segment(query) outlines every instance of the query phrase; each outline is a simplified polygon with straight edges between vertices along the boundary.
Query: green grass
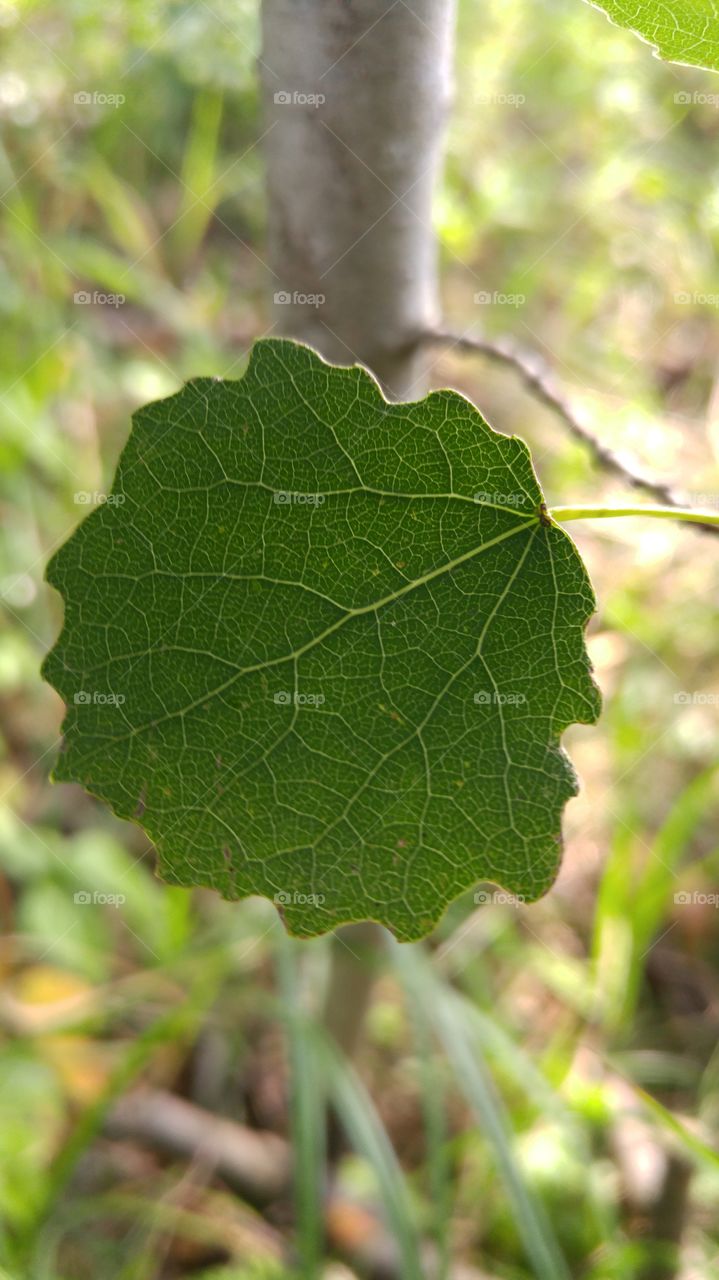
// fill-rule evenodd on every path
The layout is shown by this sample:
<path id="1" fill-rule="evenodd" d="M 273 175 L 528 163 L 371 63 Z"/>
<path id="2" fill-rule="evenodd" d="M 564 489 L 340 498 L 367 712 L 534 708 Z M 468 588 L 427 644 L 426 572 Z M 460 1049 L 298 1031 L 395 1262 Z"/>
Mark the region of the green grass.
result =
<path id="1" fill-rule="evenodd" d="M 639 1230 L 648 1215 L 617 1145 L 630 1112 L 640 1116 L 653 1161 L 678 1148 L 693 1167 L 680 1264 L 709 1277 L 719 1249 L 718 911 L 709 899 L 717 890 L 716 703 L 694 698 L 719 691 L 715 541 L 665 521 L 573 525 L 601 603 L 589 637 L 606 703 L 600 726 L 566 735 L 584 787 L 567 809 L 565 866 L 549 898 L 530 908 L 455 902 L 423 951 L 391 947 L 381 961 L 357 1061 L 345 1062 L 320 1029 L 328 945 L 288 943 L 266 903 L 233 904 L 160 884 L 146 840 L 74 788 L 48 786 L 62 708 L 37 671 L 60 626 L 59 600 L 42 584 L 45 560 L 87 509 L 74 495 L 106 491 L 134 409 L 198 374 L 239 374 L 252 339 L 268 327 L 259 103 L 255 82 L 257 5 L 216 0 L 202 6 L 70 3 L 61 9 L 40 1 L 5 7 L 0 67 L 0 310 L 0 914 L 4 931 L 0 1011 L 0 1275 L 19 1280 L 328 1280 L 327 1190 L 358 1214 L 368 1212 L 409 1277 L 447 1280 L 461 1264 L 492 1280 L 635 1280 L 657 1244 Z M 577 0 L 493 0 L 484 7 L 460 4 L 457 82 L 445 177 L 436 208 L 447 319 L 540 349 L 595 431 L 701 501 L 719 493 L 719 441 L 712 404 L 717 327 L 715 253 L 716 109 L 675 103 L 677 91 L 715 92 L 714 80 L 690 69 L 668 69 Z M 286 1196 L 263 1215 L 193 1164 L 101 1136 L 103 1117 L 117 1092 L 137 1084 L 156 1086 L 291 1142 L 296 1177 Z M 449 354 L 433 370 L 434 385 L 454 384 L 474 398 L 496 428 L 528 439 L 549 504 L 630 502 L 503 372 Z M 343 1120 L 346 1152 L 329 1161 L 323 1117 L 327 1098 Z M 123 107 L 85 111 L 72 102 L 79 89 L 125 93 Z M 526 296 L 521 307 L 474 305 L 476 289 Z M 75 304 L 76 291 L 123 293 L 122 306 Z M 77 891 L 124 895 L 118 907 L 76 903 Z M 487 94 L 524 94 L 522 108 L 477 100 Z M 267 1260 L 268 1231 L 279 1260 Z"/>

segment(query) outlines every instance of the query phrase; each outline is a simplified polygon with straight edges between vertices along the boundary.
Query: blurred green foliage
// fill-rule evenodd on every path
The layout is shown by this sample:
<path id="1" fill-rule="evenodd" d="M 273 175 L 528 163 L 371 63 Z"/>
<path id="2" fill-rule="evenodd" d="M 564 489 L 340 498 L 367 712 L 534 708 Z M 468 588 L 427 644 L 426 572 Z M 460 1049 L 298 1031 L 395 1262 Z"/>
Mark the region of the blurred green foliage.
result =
<path id="1" fill-rule="evenodd" d="M 711 1276 L 719 1249 L 719 1174 L 713 1148 L 719 1123 L 716 815 L 717 705 L 717 549 L 708 537 L 635 521 L 577 532 L 602 604 L 589 639 L 607 704 L 601 726 L 567 735 L 585 787 L 568 809 L 565 866 L 553 893 L 531 910 L 459 900 L 416 962 L 432 969 L 432 997 L 417 1001 L 392 953 L 377 986 L 357 1067 L 324 1055 L 315 1040 L 330 947 L 321 939 L 286 957 L 272 908 L 255 901 L 236 906 L 160 885 L 140 831 L 118 823 L 77 789 L 48 787 L 62 709 L 37 669 L 59 626 L 58 602 L 42 583 L 43 563 L 88 507 L 76 496 L 104 492 L 136 405 L 173 390 L 189 374 L 236 374 L 252 339 L 268 329 L 260 117 L 254 69 L 259 46 L 257 6 L 246 0 L 169 3 L 5 0 L 0 7 L 0 504 L 3 532 L 0 548 L 0 911 L 4 928 L 0 1006 L 0 1263 L 12 1280 L 170 1280 L 193 1273 L 209 1280 L 269 1280 L 300 1273 L 294 1243 L 311 1252 L 317 1200 L 309 1192 L 271 1226 L 284 1263 L 269 1256 L 255 1218 L 236 1223 L 242 1203 L 183 1164 L 100 1136 L 113 1099 L 139 1081 L 172 1090 L 237 1119 L 293 1136 L 301 1167 L 323 1185 L 311 1095 L 294 1083 L 297 1114 L 287 1118 L 288 1066 L 313 1077 L 344 1111 L 354 1150 L 337 1164 L 336 1184 L 364 1205 L 388 1205 L 390 1229 L 408 1257 L 419 1233 L 445 1258 L 503 1280 L 547 1274 L 527 1246 L 526 1206 L 550 1256 L 583 1280 L 647 1277 L 662 1248 L 642 1168 L 660 1178 L 669 1152 L 692 1167 L 683 1225 L 681 1276 Z M 658 63 L 638 41 L 577 0 L 464 0 L 460 7 L 456 98 L 437 213 L 446 312 L 456 326 L 507 335 L 543 353 L 594 430 L 703 502 L 719 503 L 719 396 L 716 389 L 719 198 L 719 116 L 712 75 Z M 508 374 L 448 356 L 433 371 L 471 395 L 498 428 L 525 436 L 552 501 L 619 495 Z M 502 1103 L 499 1126 L 478 1118 L 493 1090 Z M 77 294 L 125 296 L 122 304 L 74 301 Z M 478 291 L 516 301 L 473 302 Z M 326 1277 L 348 1274 L 323 1258 Z"/>

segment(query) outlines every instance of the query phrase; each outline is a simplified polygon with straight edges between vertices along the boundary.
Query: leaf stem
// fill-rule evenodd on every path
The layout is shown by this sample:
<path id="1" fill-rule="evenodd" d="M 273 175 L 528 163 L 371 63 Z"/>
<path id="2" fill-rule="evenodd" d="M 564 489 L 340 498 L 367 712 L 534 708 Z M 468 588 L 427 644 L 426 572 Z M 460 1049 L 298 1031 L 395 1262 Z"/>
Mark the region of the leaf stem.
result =
<path id="1" fill-rule="evenodd" d="M 641 505 L 625 507 L 610 507 L 586 505 L 551 508 L 548 513 L 556 522 L 563 522 L 576 519 L 636 516 L 647 516 L 655 518 L 671 519 L 710 525 L 719 526 L 719 512 L 708 512 L 695 509 L 670 506 L 648 505 Z"/>

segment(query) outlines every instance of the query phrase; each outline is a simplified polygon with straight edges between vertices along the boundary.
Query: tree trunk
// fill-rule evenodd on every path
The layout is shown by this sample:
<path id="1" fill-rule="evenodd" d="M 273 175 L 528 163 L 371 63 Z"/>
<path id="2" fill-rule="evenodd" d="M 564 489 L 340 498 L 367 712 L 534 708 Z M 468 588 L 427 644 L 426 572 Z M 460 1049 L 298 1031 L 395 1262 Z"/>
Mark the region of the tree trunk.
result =
<path id="1" fill-rule="evenodd" d="M 425 392 L 426 353 L 415 341 L 416 334 L 437 325 L 437 253 L 432 227 L 432 193 L 439 162 L 441 135 L 450 100 L 454 0 L 264 0 L 261 74 L 269 132 L 266 138 L 270 266 L 272 270 L 277 332 L 306 342 L 335 364 L 361 363 L 373 372 L 391 399 L 420 398 Z"/>
<path id="2" fill-rule="evenodd" d="M 279 333 L 308 343 L 333 364 L 363 364 L 376 376 L 389 400 L 409 400 L 426 394 L 427 347 L 416 336 L 437 325 L 438 301 L 437 254 L 432 225 L 432 195 L 440 158 L 442 128 L 450 103 L 455 0 L 263 0 L 263 47 L 260 62 L 265 110 L 270 130 L 266 137 L 269 260 L 273 275 L 274 315 Z M 326 1009 L 326 1024 L 345 1053 L 353 1058 L 373 979 L 372 957 L 384 938 L 377 925 L 355 924 L 342 929 L 335 940 Z"/>

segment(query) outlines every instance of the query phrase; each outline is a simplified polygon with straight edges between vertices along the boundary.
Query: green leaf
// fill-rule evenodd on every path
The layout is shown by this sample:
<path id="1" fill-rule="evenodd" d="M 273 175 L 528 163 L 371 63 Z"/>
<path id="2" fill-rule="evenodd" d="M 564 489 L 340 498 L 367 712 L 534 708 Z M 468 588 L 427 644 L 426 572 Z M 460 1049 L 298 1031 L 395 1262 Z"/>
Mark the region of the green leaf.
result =
<path id="1" fill-rule="evenodd" d="M 547 518 L 525 443 L 494 432 L 467 401 L 453 391 L 434 392 L 421 402 L 389 405 L 364 369 L 330 367 L 309 349 L 286 340 L 258 341 L 245 375 L 238 383 L 201 378 L 138 413 L 111 493 L 52 559 L 47 578 L 65 598 L 65 628 L 45 664 L 45 674 L 69 704 L 56 780 L 79 781 L 120 816 L 139 821 L 158 847 L 160 875 L 173 884 L 211 886 L 230 899 L 258 893 L 277 900 L 290 932 L 308 937 L 355 919 L 379 920 L 405 941 L 428 933 L 453 897 L 483 879 L 534 900 L 552 884 L 560 860 L 560 811 L 576 789 L 575 774 L 557 742 L 568 723 L 594 721 L 600 708 L 582 637 L 595 601 L 572 540 Z"/>
<path id="2" fill-rule="evenodd" d="M 603 10 L 616 25 L 627 28 L 654 47 L 656 54 L 665 60 L 719 71 L 719 9 L 716 0 L 597 0 L 587 0 L 595 7 Z"/>

